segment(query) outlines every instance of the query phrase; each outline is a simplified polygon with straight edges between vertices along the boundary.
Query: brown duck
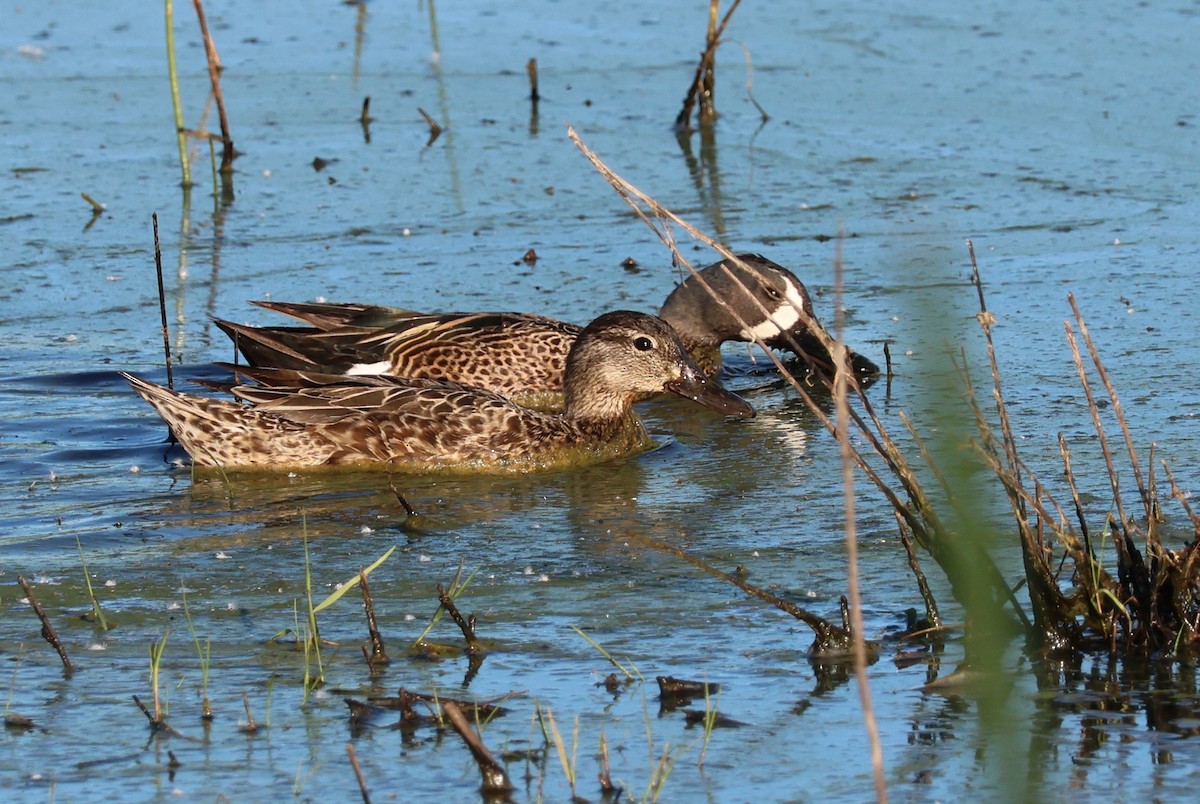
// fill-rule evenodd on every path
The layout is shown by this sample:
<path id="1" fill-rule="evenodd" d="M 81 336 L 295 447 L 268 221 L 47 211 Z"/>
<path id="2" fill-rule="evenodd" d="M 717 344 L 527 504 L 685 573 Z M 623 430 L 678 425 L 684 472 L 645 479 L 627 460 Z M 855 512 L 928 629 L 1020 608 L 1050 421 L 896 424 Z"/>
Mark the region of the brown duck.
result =
<path id="1" fill-rule="evenodd" d="M 372 305 L 255 301 L 258 305 L 305 321 L 306 327 L 256 327 L 216 321 L 252 365 L 354 375 L 385 374 L 401 377 L 443 379 L 485 388 L 530 404 L 552 407 L 560 406 L 567 353 L 580 332 L 579 326 L 536 315 L 519 313 L 426 313 Z M 760 255 L 742 254 L 744 268 L 729 260 L 711 265 L 698 272 L 705 281 L 749 326 L 744 326 L 693 277 L 688 277 L 667 298 L 659 314 L 677 331 L 689 354 L 709 378 L 717 376 L 722 366 L 720 347 L 726 341 L 752 341 L 755 333 L 771 348 L 791 350 L 785 332 L 795 341 L 813 367 L 831 375 L 833 361 L 817 334 L 802 321 L 795 308 L 803 309 L 819 329 L 807 288 L 792 272 Z M 878 374 L 878 368 L 868 359 L 851 352 L 852 367 L 862 378 Z M 736 284 L 730 273 L 750 291 L 750 296 Z M 771 313 L 768 317 L 754 300 Z"/>
<path id="2" fill-rule="evenodd" d="M 454 469 L 486 472 L 539 470 L 599 461 L 643 450 L 651 443 L 631 403 L 661 391 L 678 394 L 726 415 L 752 417 L 753 407 L 707 378 L 689 357 L 674 331 L 659 318 L 642 313 L 619 311 L 601 315 L 579 334 L 567 355 L 564 384 L 565 410 L 559 414 L 528 409 L 492 392 L 444 381 L 374 376 L 324 376 L 291 370 L 253 369 L 246 372 L 260 383 L 230 389 L 245 404 L 178 393 L 130 375 L 124 375 L 138 393 L 158 411 L 197 465 L 239 469 L 281 469 L 343 465 L 380 465 L 413 471 Z"/>

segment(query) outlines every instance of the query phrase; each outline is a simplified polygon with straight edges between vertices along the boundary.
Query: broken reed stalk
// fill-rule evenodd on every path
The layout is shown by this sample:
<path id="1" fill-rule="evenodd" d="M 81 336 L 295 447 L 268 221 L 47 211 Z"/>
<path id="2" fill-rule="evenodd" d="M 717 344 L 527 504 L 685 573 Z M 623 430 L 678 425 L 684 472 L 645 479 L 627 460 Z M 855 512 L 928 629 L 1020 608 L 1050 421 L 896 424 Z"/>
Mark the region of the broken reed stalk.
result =
<path id="1" fill-rule="evenodd" d="M 157 731 L 165 729 L 165 723 L 160 719 L 156 719 L 155 715 L 150 711 L 140 699 L 138 695 L 135 694 L 131 697 L 139 709 L 147 718 L 150 726 L 153 730 Z"/>
<path id="2" fill-rule="evenodd" d="M 246 724 L 241 729 L 244 733 L 251 734 L 255 733 L 260 729 L 254 718 L 251 709 L 247 692 L 243 690 L 243 701 L 246 718 Z"/>
<path id="3" fill-rule="evenodd" d="M 213 39 L 208 28 L 202 0 L 193 0 L 205 48 L 206 57 L 213 97 L 217 107 L 222 136 L 223 149 L 220 170 L 223 177 L 228 177 L 232 172 L 235 153 L 220 83 L 220 74 L 223 68 Z"/>
<path id="4" fill-rule="evenodd" d="M 814 632 L 815 640 L 809 651 L 812 656 L 844 655 L 850 648 L 851 635 L 845 630 L 787 600 L 750 584 L 735 574 L 727 573 L 663 540 L 626 530 L 624 537 L 629 540 L 645 544 L 660 552 L 672 555 L 719 579 L 734 585 L 749 595 L 765 601 L 801 621 Z"/>
<path id="5" fill-rule="evenodd" d="M 354 747 L 352 743 L 346 743 L 346 751 L 357 781 L 361 795 L 364 804 L 370 804 L 370 798 L 362 771 L 359 764 Z"/>
<path id="6" fill-rule="evenodd" d="M 18 584 L 24 592 L 29 603 L 42 624 L 41 635 L 57 652 L 63 665 L 65 672 L 69 674 L 74 672 L 74 667 L 67 654 L 65 647 L 56 633 L 46 613 L 37 600 L 31 586 L 23 576 L 18 576 Z"/>
<path id="7" fill-rule="evenodd" d="M 429 137 L 425 146 L 427 148 L 433 144 L 438 138 L 443 130 L 439 123 L 421 107 L 418 107 L 418 111 L 429 128 Z"/>
<path id="8" fill-rule="evenodd" d="M 917 557 L 914 546 L 904 519 L 899 513 L 894 512 L 901 540 L 905 549 L 910 569 L 913 573 L 926 611 L 926 618 L 932 628 L 937 629 L 942 626 L 942 621 L 936 601 L 929 587 L 928 582 Z"/>
<path id="9" fill-rule="evenodd" d="M 157 213 L 153 212 L 152 217 L 155 263 L 157 279 L 160 314 L 168 389 L 173 389 L 173 373 L 169 337 L 169 332 L 166 308 L 161 249 Z"/>
<path id="10" fill-rule="evenodd" d="M 718 0 L 710 0 L 709 15 L 709 24 L 706 40 L 706 45 L 684 98 L 681 110 L 675 121 L 675 131 L 689 131 L 692 112 L 698 102 L 701 106 L 699 121 L 702 125 L 709 123 L 716 117 L 715 107 L 712 103 L 713 68 L 716 49 L 732 15 L 740 4 L 741 0 L 735 0 L 718 25 L 714 26 Z"/>
<path id="11" fill-rule="evenodd" d="M 451 725 L 463 740 L 475 759 L 480 770 L 482 778 L 481 791 L 488 796 L 502 796 L 505 801 L 513 789 L 512 785 L 503 766 L 496 760 L 483 742 L 480 736 L 473 731 L 459 706 L 451 700 L 442 701 L 442 709 Z"/>
<path id="12" fill-rule="evenodd" d="M 373 672 L 377 665 L 386 665 L 389 661 L 381 635 L 379 631 L 372 598 L 368 586 L 367 573 L 360 570 L 359 577 L 360 590 L 362 595 L 367 618 L 370 643 L 370 652 L 367 658 L 368 665 Z"/>
<path id="13" fill-rule="evenodd" d="M 414 517 L 418 514 L 415 510 L 397 488 L 393 482 L 389 481 L 389 487 L 406 512 L 409 517 Z"/>
<path id="14" fill-rule="evenodd" d="M 854 663 L 864 722 L 868 735 L 876 798 L 880 802 L 887 802 L 887 789 L 877 722 L 875 717 L 867 674 L 868 659 L 865 641 L 859 578 L 852 449 L 849 439 L 849 410 L 847 394 L 847 379 L 851 371 L 849 358 L 844 342 L 843 278 L 842 241 L 839 236 L 835 254 L 835 329 L 836 335 L 834 399 L 837 425 L 837 434 L 842 473 L 845 520 L 845 539 L 847 550 L 847 583 L 850 602 L 851 629 Z"/>
<path id="15" fill-rule="evenodd" d="M 451 617 L 461 630 L 468 646 L 468 653 L 475 654 L 482 652 L 482 648 L 475 634 L 475 618 L 473 614 L 467 619 L 460 613 L 451 595 L 441 584 L 437 584 L 438 599 L 442 607 Z"/>
<path id="16" fill-rule="evenodd" d="M 538 63 L 536 58 L 531 58 L 527 61 L 526 70 L 530 85 L 530 99 L 535 108 L 540 99 L 539 88 Z"/>
<path id="17" fill-rule="evenodd" d="M 191 188 L 190 163 L 187 152 L 187 134 L 185 128 L 181 103 L 174 40 L 173 15 L 173 0 L 165 0 L 166 47 L 168 64 L 169 80 L 182 176 L 181 183 L 182 188 Z"/>

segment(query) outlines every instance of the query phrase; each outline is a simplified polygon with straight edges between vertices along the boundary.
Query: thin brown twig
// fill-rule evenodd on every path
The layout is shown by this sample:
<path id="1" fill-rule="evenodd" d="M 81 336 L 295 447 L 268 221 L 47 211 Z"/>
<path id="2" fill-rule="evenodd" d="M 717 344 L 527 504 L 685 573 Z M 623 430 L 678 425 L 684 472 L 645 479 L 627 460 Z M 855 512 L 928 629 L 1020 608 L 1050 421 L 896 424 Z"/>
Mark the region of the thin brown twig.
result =
<path id="1" fill-rule="evenodd" d="M 46 641 L 55 649 L 59 656 L 66 673 L 73 673 L 75 669 L 67 654 L 65 647 L 59 638 L 46 613 L 38 601 L 31 586 L 23 576 L 18 576 L 18 584 L 24 592 L 29 603 L 42 625 L 41 634 Z"/>
<path id="2" fill-rule="evenodd" d="M 828 650 L 843 649 L 849 645 L 850 635 L 843 629 L 785 599 L 750 584 L 736 574 L 727 573 L 665 541 L 644 534 L 627 531 L 624 537 L 632 541 L 645 544 L 658 551 L 670 554 L 721 580 L 731 583 L 748 594 L 763 600 L 799 620 L 812 629 L 816 638 L 813 652 L 823 652 Z"/>
<path id="3" fill-rule="evenodd" d="M 247 733 L 253 733 L 259 730 L 252 713 L 247 692 L 243 690 L 243 700 L 247 721 L 243 729 Z"/>
<path id="4" fill-rule="evenodd" d="M 221 175 L 226 176 L 232 172 L 235 153 L 220 83 L 220 74 L 223 69 L 215 43 L 208 28 L 202 0 L 193 0 L 205 48 L 212 93 L 216 104 L 221 128 L 223 148 L 220 169 Z"/>
<path id="5" fill-rule="evenodd" d="M 740 4 L 742 0 L 735 0 L 715 29 L 710 25 L 706 40 L 706 47 L 702 54 L 685 96 L 681 110 L 675 121 L 675 130 L 684 131 L 689 130 L 691 114 L 693 109 L 706 91 L 705 75 L 711 73 L 716 49 L 720 45 L 721 38 L 733 14 Z"/>
<path id="6" fill-rule="evenodd" d="M 849 410 L 847 396 L 847 378 L 851 371 L 843 337 L 844 327 L 842 241 L 839 236 L 835 258 L 835 314 L 836 350 L 834 354 L 836 369 L 834 392 L 839 450 L 842 473 L 845 539 L 847 551 L 847 580 L 852 628 L 854 664 L 864 720 L 871 749 L 870 754 L 877 802 L 886 802 L 888 797 L 881 744 L 867 676 L 868 661 L 862 613 L 862 603 L 859 585 L 857 532 L 855 516 L 854 465 L 849 437 Z"/>
<path id="7" fill-rule="evenodd" d="M 539 88 L 538 63 L 536 58 L 531 58 L 527 61 L 526 70 L 530 86 L 530 100 L 535 106 L 540 99 Z"/>
<path id="8" fill-rule="evenodd" d="M 1130 459 L 1134 475 L 1148 520 L 1154 517 L 1150 496 L 1144 483 L 1133 439 L 1118 396 L 1105 368 L 1072 293 L 1068 293 L 1068 299 L 1081 335 L 1088 349 L 1090 356 L 1103 385 L 1112 403 L 1113 412 L 1122 431 Z"/>
<path id="9" fill-rule="evenodd" d="M 496 760 L 483 742 L 481 737 L 473 731 L 460 708 L 453 701 L 444 701 L 441 706 L 451 725 L 464 741 L 478 765 L 483 780 L 482 789 L 486 794 L 503 796 L 507 798 L 513 787 L 503 766 Z"/>
<path id="10" fill-rule="evenodd" d="M 168 388 L 173 389 L 173 369 L 170 346 L 168 322 L 166 308 L 162 258 L 158 224 L 157 212 L 153 212 L 152 217 L 155 263 L 158 287 L 160 313 L 167 381 Z"/>
<path id="11" fill-rule="evenodd" d="M 925 609 L 927 619 L 934 628 L 940 627 L 942 623 L 939 610 L 925 575 L 921 567 L 903 517 L 898 512 L 894 512 L 901 540 L 906 552 L 910 569 L 914 574 Z"/>
<path id="12" fill-rule="evenodd" d="M 352 743 L 346 743 L 346 751 L 353 770 L 355 774 L 363 802 L 363 804 L 370 804 L 370 797 L 366 785 L 365 780 Z"/>
<path id="13" fill-rule="evenodd" d="M 418 111 L 426 123 L 429 129 L 429 137 L 425 146 L 427 148 L 433 144 L 438 138 L 443 130 L 440 124 L 422 108 L 418 107 Z"/>
<path id="14" fill-rule="evenodd" d="M 1181 504 L 1192 523 L 1193 527 L 1196 532 L 1197 539 L 1200 539 L 1200 517 L 1194 512 L 1189 503 L 1187 497 L 1178 485 L 1174 476 L 1165 460 L 1162 463 L 1172 491 L 1172 496 Z"/>
<path id="15" fill-rule="evenodd" d="M 381 635 L 379 631 L 372 598 L 369 590 L 366 572 L 360 570 L 359 577 L 360 591 L 362 595 L 368 624 L 370 647 L 370 652 L 367 658 L 369 667 L 374 671 L 377 665 L 383 665 L 389 662 Z"/>
<path id="16" fill-rule="evenodd" d="M 1069 322 L 1064 321 L 1064 329 L 1082 387 L 1084 392 L 1108 473 L 1114 504 L 1117 510 L 1121 531 L 1127 536 L 1126 518 L 1120 491 L 1119 480 L 1100 416 L 1098 407 L 1083 365 L 1082 356 L 1072 328 Z M 1119 552 L 1126 552 L 1124 543 L 1120 539 L 1113 539 L 1120 543 Z M 1131 560 L 1127 555 L 1125 560 Z"/>
<path id="17" fill-rule="evenodd" d="M 389 481 L 389 487 L 406 512 L 409 517 L 413 517 L 417 515 L 416 511 L 414 509 L 396 487 L 394 482 Z"/>
<path id="18" fill-rule="evenodd" d="M 481 652 L 482 648 L 476 636 L 474 628 L 474 617 L 466 618 L 460 613 L 450 593 L 440 583 L 436 587 L 438 594 L 439 602 L 459 627 L 468 645 L 468 652 L 473 654 Z"/>

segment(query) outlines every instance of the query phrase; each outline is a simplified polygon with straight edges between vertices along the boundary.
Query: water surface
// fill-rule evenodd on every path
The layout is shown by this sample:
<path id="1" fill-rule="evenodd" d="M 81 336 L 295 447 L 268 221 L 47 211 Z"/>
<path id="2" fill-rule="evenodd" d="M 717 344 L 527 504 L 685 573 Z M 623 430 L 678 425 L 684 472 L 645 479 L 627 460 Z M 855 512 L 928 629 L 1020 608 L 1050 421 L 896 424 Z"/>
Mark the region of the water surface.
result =
<path id="1" fill-rule="evenodd" d="M 44 4 L 0 11 L 0 127 L 7 157 L 0 179 L 3 272 L 0 281 L 0 636 L 13 710 L 34 718 L 35 729 L 4 731 L 0 778 L 21 799 L 351 796 L 356 786 L 343 746 L 353 741 L 372 795 L 472 800 L 479 776 L 457 737 L 350 728 L 342 699 L 414 690 L 486 699 L 521 692 L 483 734 L 497 752 L 543 746 L 534 704 L 552 708 L 566 737 L 579 719 L 579 794 L 596 799 L 596 752 L 604 734 L 614 779 L 641 797 L 663 752 L 677 752 L 663 800 L 865 800 L 873 789 L 856 687 L 807 661 L 808 629 L 652 545 L 658 539 L 835 618 L 846 583 L 837 446 L 807 409 L 739 348 L 726 355 L 760 417 L 729 423 L 680 402 L 652 402 L 644 412 L 663 449 L 613 465 L 526 478 L 399 478 L 420 518 L 410 520 L 380 475 L 201 478 L 174 464 L 161 423 L 115 374 L 123 369 L 163 380 L 150 216 L 159 213 L 173 349 L 186 376 L 215 376 L 207 364 L 232 354 L 210 317 L 268 323 L 248 298 L 355 300 L 431 309 L 527 309 L 584 323 L 608 308 L 656 309 L 676 279 L 666 251 L 565 139 L 565 120 L 618 172 L 735 249 L 761 251 L 807 281 L 823 319 L 832 322 L 835 253 L 843 230 L 848 342 L 879 363 L 889 342 L 897 375 L 868 393 L 895 433 L 900 410 L 931 427 L 946 403 L 930 379 L 960 347 L 986 377 L 964 239 L 977 247 L 1015 430 L 1031 467 L 1058 482 L 1056 433 L 1065 433 L 1098 524 L 1109 504 L 1093 431 L 1062 331 L 1074 293 L 1120 393 L 1144 459 L 1153 439 L 1185 489 L 1200 488 L 1194 287 L 1198 182 L 1196 13 L 1173 5 L 977 3 L 951 9 L 917 2 L 861 10 L 834 4 L 738 9 L 718 61 L 718 123 L 711 138 L 677 140 L 670 128 L 705 32 L 704 10 L 673 1 L 636 9 L 620 3 L 420 4 L 278 8 L 235 2 L 207 9 L 225 68 L 223 86 L 238 151 L 233 201 L 212 198 L 207 148 L 197 149 L 191 196 L 180 193 L 160 15 L 138 4 Z M 921 693 L 931 666 L 896 662 L 893 635 L 919 601 L 886 502 L 860 478 L 857 502 L 867 630 L 885 649 L 869 675 L 894 799 L 1179 797 L 1194 790 L 1196 685 L 1191 667 L 1132 669 L 1091 657 L 1035 673 L 1014 647 L 1008 713 L 988 713 L 974 700 Z M 268 638 L 296 625 L 295 602 L 304 596 L 304 533 L 319 596 L 396 545 L 370 582 L 394 664 L 372 679 L 359 652 L 366 625 L 354 593 L 320 615 L 328 684 L 303 706 L 303 654 Z M 715 731 L 698 768 L 703 733 L 660 711 L 652 680 L 610 692 L 598 684 L 613 668 L 571 625 L 644 673 L 720 681 L 719 711 L 749 726 Z M 475 674 L 462 655 L 434 662 L 403 657 L 460 564 L 475 575 L 462 601 L 491 650 Z M 207 75 L 191 9 L 178 4 L 177 43 L 188 126 L 204 118 Z M 130 695 L 149 700 L 147 646 L 171 629 L 163 671 L 176 737 L 151 736 Z M 569 795 L 554 751 L 507 764 L 522 800 Z M 15 581 L 30 578 L 81 670 L 65 679 Z M 181 606 L 184 589 L 199 639 L 212 639 L 213 724 L 199 721 L 200 670 Z M 79 618 L 88 608 L 76 538 L 116 629 L 104 635 Z M 994 552 L 1012 580 L 1020 573 L 1012 525 L 998 518 Z M 270 728 L 251 738 L 237 731 L 246 694 Z M 524 64 L 539 61 L 542 101 L 532 117 Z M 747 97 L 743 45 L 751 57 L 754 95 L 772 118 L 764 125 Z M 1178 507 L 1166 506 L 1176 547 L 1188 532 Z M 419 106 L 446 129 L 431 146 Z M 370 141 L 357 121 L 364 96 L 371 96 Z M 949 607 L 951 597 L 930 563 L 936 594 Z M 84 191 L 107 207 L 94 222 Z M 461 641 L 447 620 L 434 638 Z M 715 258 L 685 240 L 700 265 Z M 952 641 L 939 673 L 961 655 Z"/>

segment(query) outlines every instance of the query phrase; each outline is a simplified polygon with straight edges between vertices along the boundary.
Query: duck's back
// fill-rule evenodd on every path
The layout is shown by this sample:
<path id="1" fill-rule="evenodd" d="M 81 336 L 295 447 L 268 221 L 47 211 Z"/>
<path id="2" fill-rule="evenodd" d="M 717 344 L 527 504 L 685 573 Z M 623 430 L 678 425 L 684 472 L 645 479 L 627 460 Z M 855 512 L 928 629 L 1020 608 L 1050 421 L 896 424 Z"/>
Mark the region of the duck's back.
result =
<path id="1" fill-rule="evenodd" d="M 396 310 L 384 315 L 375 308 L 369 316 L 349 317 L 333 327 L 251 327 L 218 321 L 252 365 L 350 375 L 389 375 L 408 378 L 446 380 L 493 391 L 535 406 L 560 407 L 566 356 L 582 328 L 538 315 L 507 313 L 455 313 L 425 314 Z"/>

